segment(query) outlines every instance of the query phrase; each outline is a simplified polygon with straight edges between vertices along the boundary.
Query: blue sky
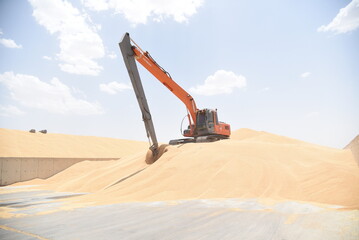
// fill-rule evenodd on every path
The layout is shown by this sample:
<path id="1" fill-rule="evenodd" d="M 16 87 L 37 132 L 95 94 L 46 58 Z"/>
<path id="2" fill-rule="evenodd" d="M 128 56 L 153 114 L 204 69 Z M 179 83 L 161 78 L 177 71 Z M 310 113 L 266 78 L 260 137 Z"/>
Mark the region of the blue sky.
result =
<path id="1" fill-rule="evenodd" d="M 217 108 L 220 120 L 231 124 L 232 130 L 247 128 L 275 133 L 327 146 L 342 148 L 359 133 L 359 1 L 328 0 L 308 1 L 252 1 L 230 0 L 221 1 L 201 0 L 166 1 L 156 0 L 98 0 L 54 1 L 38 0 L 20 1 L 0 0 L 0 127 L 20 130 L 45 129 L 53 133 L 102 136 L 138 140 L 147 140 L 139 109 L 118 46 L 123 34 L 128 31 L 141 48 L 150 52 L 157 62 L 169 72 L 175 81 L 192 94 L 199 108 Z M 180 137 L 180 123 L 186 112 L 184 105 L 140 65 L 140 72 L 154 121 L 158 139 L 164 142 Z"/>

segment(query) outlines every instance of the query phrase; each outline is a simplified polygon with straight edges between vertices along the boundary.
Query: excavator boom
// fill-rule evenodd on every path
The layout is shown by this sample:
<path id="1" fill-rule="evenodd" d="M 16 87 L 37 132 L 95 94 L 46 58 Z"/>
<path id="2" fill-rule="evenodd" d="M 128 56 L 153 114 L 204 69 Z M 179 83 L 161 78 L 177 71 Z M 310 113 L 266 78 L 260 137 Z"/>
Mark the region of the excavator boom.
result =
<path id="1" fill-rule="evenodd" d="M 132 48 L 135 55 L 135 59 L 150 72 L 166 87 L 184 103 L 191 117 L 190 122 L 196 125 L 196 114 L 197 110 L 196 104 L 192 96 L 187 92 L 172 79 L 168 72 L 167 72 L 152 58 L 148 52 L 144 52 L 133 40 L 134 45 Z"/>

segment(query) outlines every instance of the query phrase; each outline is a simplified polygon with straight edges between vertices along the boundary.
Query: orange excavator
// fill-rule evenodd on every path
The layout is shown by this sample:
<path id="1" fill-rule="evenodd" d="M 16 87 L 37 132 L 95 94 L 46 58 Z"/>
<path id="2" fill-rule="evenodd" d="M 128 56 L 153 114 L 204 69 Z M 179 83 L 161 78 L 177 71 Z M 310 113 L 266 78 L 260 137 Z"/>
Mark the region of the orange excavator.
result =
<path id="1" fill-rule="evenodd" d="M 183 131 L 183 136 L 188 138 L 171 140 L 168 144 L 178 144 L 192 142 L 210 142 L 229 138 L 230 134 L 230 125 L 219 121 L 217 114 L 217 110 L 207 109 L 198 109 L 192 96 L 176 83 L 172 78 L 169 73 L 162 68 L 151 56 L 147 51 L 145 52 L 130 38 L 129 33 L 125 33 L 122 40 L 119 44 L 126 67 L 142 113 L 142 118 L 144 122 L 148 138 L 152 141 L 150 148 L 153 159 L 157 159 L 159 154 L 159 148 L 150 112 L 143 88 L 139 73 L 137 68 L 136 61 L 140 63 L 144 67 L 168 89 L 184 103 L 187 109 L 187 115 L 189 123 L 188 128 Z"/>

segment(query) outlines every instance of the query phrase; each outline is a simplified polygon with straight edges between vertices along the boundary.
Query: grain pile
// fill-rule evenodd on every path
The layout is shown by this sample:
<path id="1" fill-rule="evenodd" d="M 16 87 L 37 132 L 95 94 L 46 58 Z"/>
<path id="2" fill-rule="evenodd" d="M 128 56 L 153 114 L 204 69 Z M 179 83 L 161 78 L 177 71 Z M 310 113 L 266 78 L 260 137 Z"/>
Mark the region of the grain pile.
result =
<path id="1" fill-rule="evenodd" d="M 32 133 L 24 131 L 6 129 L 0 128 L 0 157 L 30 157 L 34 158 L 39 157 L 48 158 L 46 157 L 67 158 L 110 158 L 119 157 L 130 154 L 135 153 L 140 149 L 146 148 L 148 144 L 144 142 L 125 140 L 101 137 L 85 136 L 81 136 L 49 133 L 45 134 L 39 133 Z"/>
<path id="2" fill-rule="evenodd" d="M 212 143 L 203 143 L 169 146 L 161 158 L 152 165 L 144 164 L 146 150 L 131 154 L 117 161 L 110 161 L 99 164 L 84 162 L 77 164 L 66 170 L 44 181 L 34 180 L 22 184 L 41 184 L 40 187 L 60 191 L 91 192 L 93 193 L 79 197 L 76 201 L 87 202 L 94 202 L 100 204 L 137 201 L 154 201 L 188 199 L 254 198 L 302 201 L 343 206 L 347 208 L 359 208 L 359 168 L 350 150 L 334 149 L 264 132 L 260 132 L 248 129 L 241 129 L 234 132 L 231 139 Z"/>

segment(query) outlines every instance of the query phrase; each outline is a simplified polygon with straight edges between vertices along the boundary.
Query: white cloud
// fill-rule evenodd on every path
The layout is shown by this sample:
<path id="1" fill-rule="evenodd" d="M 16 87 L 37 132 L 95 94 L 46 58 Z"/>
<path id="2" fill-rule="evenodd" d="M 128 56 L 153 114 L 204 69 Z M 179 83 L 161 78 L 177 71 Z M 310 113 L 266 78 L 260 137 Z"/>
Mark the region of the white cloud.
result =
<path id="1" fill-rule="evenodd" d="M 113 94 L 112 95 L 127 89 L 132 89 L 132 87 L 128 84 L 121 83 L 113 81 L 107 84 L 100 84 L 99 86 L 100 90 L 109 94 Z"/>
<path id="2" fill-rule="evenodd" d="M 10 39 L 0 38 L 0 43 L 6 47 L 9 48 L 22 48 L 22 45 L 15 44 L 17 43 L 14 40 Z"/>
<path id="3" fill-rule="evenodd" d="M 17 116 L 23 115 L 26 113 L 22 111 L 15 106 L 11 105 L 6 106 L 2 105 L 0 105 L 0 115 L 3 116 L 10 116 L 19 115 Z"/>
<path id="4" fill-rule="evenodd" d="M 106 56 L 110 57 L 109 58 L 113 59 L 117 58 L 117 55 L 113 52 L 112 52 Z"/>
<path id="5" fill-rule="evenodd" d="M 246 79 L 245 77 L 241 75 L 237 75 L 231 71 L 219 70 L 212 75 L 208 76 L 203 85 L 199 85 L 195 87 L 191 87 L 189 91 L 196 94 L 208 96 L 215 95 L 224 94 L 228 94 L 232 93 L 235 88 L 242 88 L 246 86 Z"/>
<path id="6" fill-rule="evenodd" d="M 81 13 L 67 1 L 55 0 L 29 0 L 33 8 L 33 15 L 37 22 L 48 30 L 51 34 L 55 34 L 58 38 L 60 47 L 60 52 L 57 56 L 61 63 L 59 65 L 62 70 L 69 73 L 85 75 L 98 75 L 103 68 L 95 61 L 98 59 L 104 57 L 105 52 L 102 40 L 97 33 L 99 27 L 92 23 L 88 15 Z"/>
<path id="7" fill-rule="evenodd" d="M 301 78 L 306 78 L 310 76 L 312 74 L 309 72 L 305 72 L 300 75 Z"/>
<path id="8" fill-rule="evenodd" d="M 359 26 L 359 0 L 354 0 L 351 2 L 345 7 L 339 10 L 339 12 L 333 20 L 327 25 L 323 25 L 317 29 L 320 32 L 326 32 L 330 31 L 334 32 L 338 34 L 340 33 L 344 33 L 352 31 L 358 28 Z"/>
<path id="9" fill-rule="evenodd" d="M 43 56 L 43 59 L 51 61 L 49 60 L 52 60 L 52 58 L 48 56 Z"/>
<path id="10" fill-rule="evenodd" d="M 35 76 L 19 74 L 15 74 L 12 72 L 6 72 L 0 75 L 0 83 L 4 84 L 9 90 L 12 98 L 20 104 L 27 107 L 43 110 L 53 113 L 63 114 L 91 115 L 104 113 L 100 105 L 101 104 L 86 101 L 75 97 L 69 87 L 56 78 L 54 78 L 48 83 L 41 81 Z"/>
<path id="11" fill-rule="evenodd" d="M 86 7 L 90 9 L 95 11 L 99 11 L 108 10 L 109 8 L 109 1 L 107 0 L 81 0 L 82 4 Z"/>
<path id="12" fill-rule="evenodd" d="M 190 17 L 196 13 L 198 8 L 203 4 L 204 0 L 168 0 L 164 1 L 158 0 L 82 0 L 83 4 L 88 8 L 95 11 L 112 10 L 117 14 L 121 14 L 130 22 L 135 25 L 138 24 L 146 24 L 149 17 L 154 21 L 158 22 L 162 21 L 166 18 L 173 18 L 177 22 L 181 23 L 183 22 L 187 22 L 189 17 Z"/>

